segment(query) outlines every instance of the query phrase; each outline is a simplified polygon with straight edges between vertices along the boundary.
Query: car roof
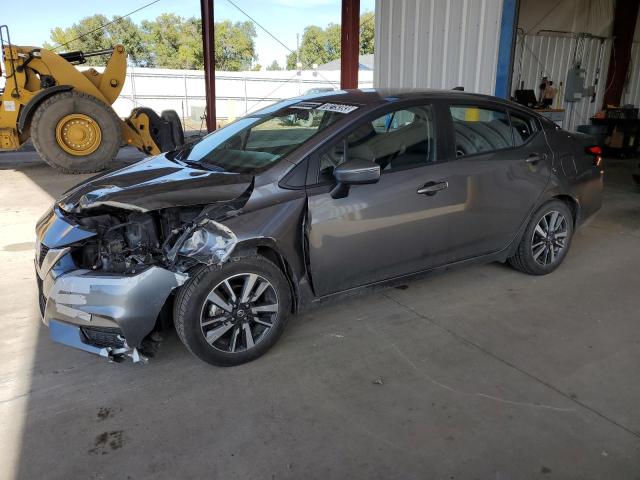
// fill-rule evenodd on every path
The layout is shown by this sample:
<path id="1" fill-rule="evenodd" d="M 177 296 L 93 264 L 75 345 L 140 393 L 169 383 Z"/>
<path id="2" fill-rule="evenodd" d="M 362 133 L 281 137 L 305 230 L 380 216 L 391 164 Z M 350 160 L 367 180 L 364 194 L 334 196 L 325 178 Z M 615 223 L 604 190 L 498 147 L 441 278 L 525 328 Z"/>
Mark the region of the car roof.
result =
<path id="1" fill-rule="evenodd" d="M 386 104 L 392 104 L 398 101 L 409 100 L 427 100 L 438 99 L 465 102 L 490 102 L 521 111 L 539 118 L 545 122 L 549 121 L 537 112 L 527 107 L 512 101 L 489 95 L 455 90 L 433 89 L 382 88 L 365 88 L 367 89 L 335 90 L 330 92 L 316 93 L 290 99 L 290 105 L 300 101 L 331 103 L 332 102 L 357 105 L 367 110 Z"/>
<path id="2" fill-rule="evenodd" d="M 307 95 L 300 97 L 307 101 L 318 101 L 327 102 L 350 103 L 361 105 L 378 105 L 384 103 L 390 103 L 401 100 L 440 98 L 450 100 L 463 100 L 490 101 L 513 105 L 513 103 L 500 98 L 488 95 L 474 93 L 457 90 L 425 89 L 381 88 L 371 88 L 367 89 L 339 90 Z"/>

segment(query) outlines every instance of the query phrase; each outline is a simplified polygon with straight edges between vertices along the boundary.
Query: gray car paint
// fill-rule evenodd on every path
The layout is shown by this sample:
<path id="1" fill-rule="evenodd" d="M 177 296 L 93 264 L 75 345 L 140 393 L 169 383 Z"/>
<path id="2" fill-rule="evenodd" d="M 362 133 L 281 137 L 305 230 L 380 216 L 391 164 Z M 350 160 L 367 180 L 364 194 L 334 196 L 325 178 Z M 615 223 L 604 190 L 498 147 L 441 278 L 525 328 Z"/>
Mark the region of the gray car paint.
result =
<path id="1" fill-rule="evenodd" d="M 522 107 L 490 97 L 457 92 L 426 91 L 373 90 L 334 93 L 302 98 L 359 105 L 357 110 L 312 139 L 271 168 L 253 178 L 219 182 L 219 173 L 173 164 L 169 182 L 165 174 L 135 182 L 139 167 L 133 166 L 130 180 L 123 180 L 116 191 L 99 191 L 112 183 L 106 176 L 95 178 L 68 193 L 63 204 L 76 209 L 82 196 L 89 200 L 112 201 L 108 196 L 125 191 L 127 196 L 112 203 L 143 210 L 229 199 L 253 186 L 248 199 L 238 213 L 222 222 L 237 235 L 236 256 L 255 251 L 276 258 L 288 277 L 294 297 L 294 312 L 335 295 L 352 293 L 354 287 L 363 288 L 478 261 L 504 260 L 512 253 L 532 211 L 549 199 L 560 196 L 575 204 L 578 224 L 594 213 L 601 205 L 602 172 L 593 165 L 593 158 L 583 153 L 590 140 L 557 129 L 540 117 L 538 121 L 546 128 L 528 145 L 478 158 L 455 159 L 447 139 L 447 124 L 440 106 L 438 117 L 438 163 L 382 176 L 378 184 L 353 186 L 348 196 L 337 201 L 327 195 L 332 186 L 308 187 L 286 185 L 286 178 L 294 168 L 309 166 L 309 178 L 313 178 L 314 154 L 338 138 L 353 124 L 405 103 L 456 102 L 497 105 L 537 116 Z M 127 340 L 135 346 L 152 327 L 152 322 L 170 293 L 186 279 L 159 267 L 139 289 L 136 281 L 116 276 L 122 283 L 112 291 L 136 297 L 128 300 L 108 296 L 99 286 L 95 304 L 107 312 L 109 305 L 121 308 L 121 315 L 105 315 L 127 330 Z M 38 238 L 49 247 L 63 247 L 92 235 L 63 218 L 65 213 L 58 210 L 39 223 Z M 60 301 L 51 299 L 57 282 L 69 274 L 84 292 L 91 283 L 95 273 L 74 271 L 67 254 L 65 263 L 52 267 L 47 293 L 53 306 Z M 416 194 L 417 189 L 432 178 L 449 180 L 449 188 L 429 198 Z M 539 153 L 550 145 L 547 158 L 532 166 L 523 159 L 530 153 Z M 572 155 L 575 175 L 566 175 L 560 158 Z M 162 191 L 161 183 L 168 183 L 167 195 L 155 195 L 151 204 L 145 200 L 146 192 Z M 208 177 L 209 187 L 198 185 L 192 197 L 193 178 Z M 138 307 L 153 298 L 143 321 Z M 167 169 L 168 159 L 161 157 L 153 163 Z M 61 316 L 52 305 L 50 318 Z M 63 320 L 79 323 L 72 315 Z"/>
<path id="2" fill-rule="evenodd" d="M 36 235 L 39 242 L 49 248 L 56 248 L 73 244 L 95 236 L 96 233 L 85 229 L 77 225 L 68 219 L 64 219 L 57 208 L 52 208 L 43 215 L 38 221 L 36 225 Z"/>
<path id="3" fill-rule="evenodd" d="M 138 273 L 124 276 L 118 276 L 87 270 L 75 270 L 59 276 L 50 292 L 43 319 L 45 324 L 55 320 L 86 327 L 93 326 L 119 328 L 130 345 L 137 346 L 153 328 L 158 314 L 172 290 L 183 284 L 189 276 L 173 272 L 155 266 Z"/>
<path id="4" fill-rule="evenodd" d="M 199 168 L 194 168 L 178 161 L 173 161 L 164 153 L 113 172 L 88 180 L 63 195 L 58 202 L 61 208 L 68 212 L 81 212 L 105 206 L 140 211 L 147 211 L 170 207 L 208 204 L 237 198 L 250 187 L 252 175 L 215 172 Z"/>

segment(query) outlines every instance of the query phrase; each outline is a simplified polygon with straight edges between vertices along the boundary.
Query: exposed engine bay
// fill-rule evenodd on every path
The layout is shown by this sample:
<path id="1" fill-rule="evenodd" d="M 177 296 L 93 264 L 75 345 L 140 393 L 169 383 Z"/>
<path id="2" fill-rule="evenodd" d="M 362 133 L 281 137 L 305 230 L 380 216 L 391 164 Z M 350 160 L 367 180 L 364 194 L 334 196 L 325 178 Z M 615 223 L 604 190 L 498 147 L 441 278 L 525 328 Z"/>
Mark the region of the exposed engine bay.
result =
<path id="1" fill-rule="evenodd" d="M 74 259 L 79 267 L 94 270 L 101 270 L 117 273 L 133 273 L 142 266 L 157 264 L 167 268 L 166 250 L 162 249 L 167 242 L 175 238 L 175 233 L 196 217 L 200 211 L 193 209 L 168 209 L 162 212 L 153 212 L 149 213 L 118 211 L 92 216 L 75 218 L 79 225 L 97 233 L 97 237 L 90 239 L 79 249 L 73 251 Z"/>
<path id="2" fill-rule="evenodd" d="M 151 212 L 128 211 L 121 209 L 105 209 L 99 214 L 86 216 L 82 215 L 70 215 L 79 226 L 96 233 L 96 236 L 84 241 L 79 247 L 71 250 L 74 261 L 79 268 L 124 274 L 134 274 L 143 268 L 156 265 L 175 272 L 185 272 L 198 263 L 209 264 L 223 262 L 231 253 L 237 240 L 231 231 L 212 218 L 219 220 L 233 213 L 233 206 L 229 204 L 219 206 L 198 206 L 169 208 Z"/>

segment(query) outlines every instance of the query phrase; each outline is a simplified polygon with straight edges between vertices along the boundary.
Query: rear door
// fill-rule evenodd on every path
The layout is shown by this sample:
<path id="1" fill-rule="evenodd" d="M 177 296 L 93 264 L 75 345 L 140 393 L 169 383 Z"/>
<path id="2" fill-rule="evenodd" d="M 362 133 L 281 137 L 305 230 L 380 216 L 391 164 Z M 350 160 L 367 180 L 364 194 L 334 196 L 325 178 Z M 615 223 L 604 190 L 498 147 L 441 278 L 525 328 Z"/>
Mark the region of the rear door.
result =
<path id="1" fill-rule="evenodd" d="M 519 228 L 528 217 L 548 182 L 551 174 L 551 152 L 541 128 L 535 119 L 525 114 L 505 108 L 501 104 L 481 103 L 451 103 L 448 107 L 448 125 L 449 143 L 452 147 L 449 153 L 448 172 L 449 189 L 455 204 L 463 204 L 464 208 L 450 216 L 450 261 L 456 261 L 502 250 L 510 244 Z"/>

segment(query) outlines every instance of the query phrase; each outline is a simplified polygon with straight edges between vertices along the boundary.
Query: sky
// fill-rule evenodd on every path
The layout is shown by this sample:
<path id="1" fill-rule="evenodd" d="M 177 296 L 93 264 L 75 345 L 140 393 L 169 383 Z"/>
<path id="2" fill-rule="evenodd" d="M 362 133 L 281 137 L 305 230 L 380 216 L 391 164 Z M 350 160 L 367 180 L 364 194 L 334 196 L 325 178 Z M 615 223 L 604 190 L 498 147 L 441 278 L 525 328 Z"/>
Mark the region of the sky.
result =
<path id="1" fill-rule="evenodd" d="M 68 27 L 84 17 L 100 13 L 108 17 L 124 15 L 148 3 L 153 0 L 111 0 L 107 2 L 93 2 L 85 0 L 65 0 L 54 2 L 50 0 L 31 0 L 28 11 L 38 13 L 34 15 L 25 15 L 25 9 L 3 9 L 1 21 L 9 26 L 12 43 L 19 45 L 39 46 L 49 39 L 50 30 L 56 27 Z M 296 48 L 296 33 L 302 35 L 305 26 L 313 24 L 323 27 L 330 23 L 340 23 L 341 9 L 341 0 L 232 0 L 292 50 Z M 153 19 L 162 13 L 172 12 L 185 17 L 200 16 L 200 2 L 196 0 L 173 1 L 169 0 L 159 0 L 158 2 L 132 15 L 131 19 L 137 23 L 145 19 Z M 276 59 L 280 65 L 285 65 L 288 51 L 256 25 L 257 36 L 255 44 L 260 65 L 266 66 Z M 214 0 L 214 16 L 216 21 L 227 19 L 234 21 L 244 21 L 249 19 L 226 0 Z M 361 11 L 375 11 L 375 0 L 361 0 Z"/>

